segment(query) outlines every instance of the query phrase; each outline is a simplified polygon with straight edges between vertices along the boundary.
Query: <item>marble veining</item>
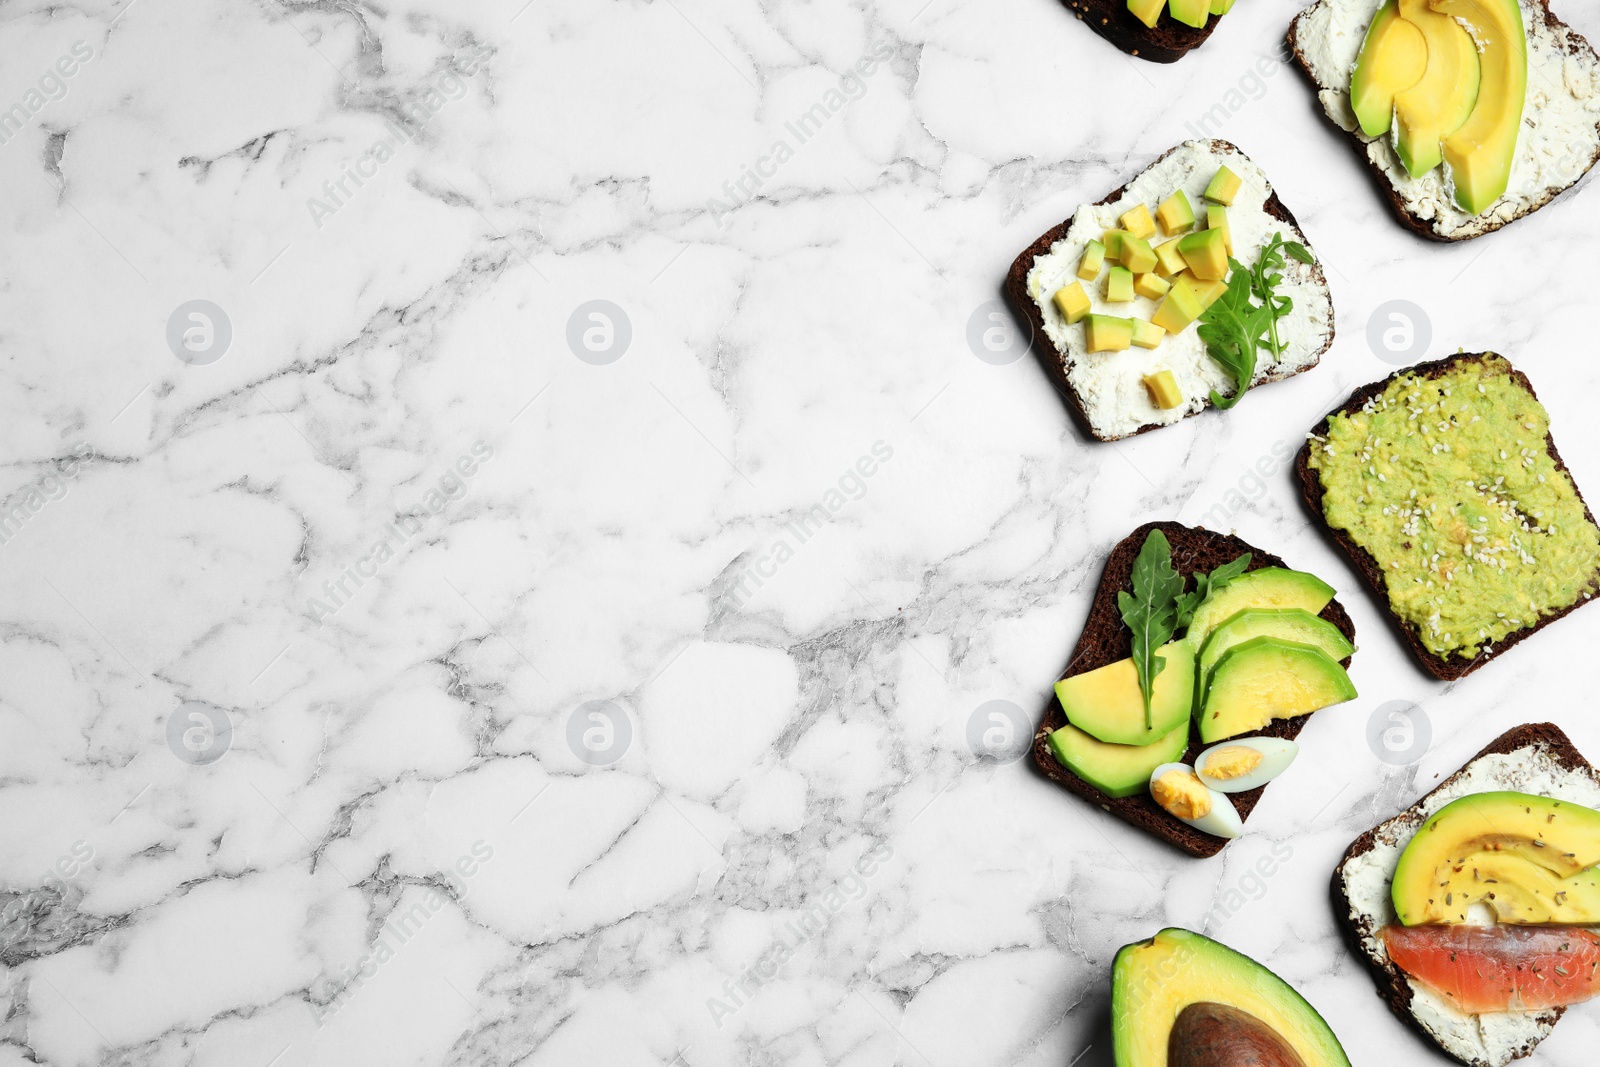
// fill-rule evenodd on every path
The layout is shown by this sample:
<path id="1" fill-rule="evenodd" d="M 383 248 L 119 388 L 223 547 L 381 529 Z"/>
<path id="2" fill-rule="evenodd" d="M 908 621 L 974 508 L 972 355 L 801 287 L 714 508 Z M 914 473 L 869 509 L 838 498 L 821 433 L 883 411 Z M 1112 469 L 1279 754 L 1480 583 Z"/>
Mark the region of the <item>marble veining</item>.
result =
<path id="1" fill-rule="evenodd" d="M 20 0 L 0 20 L 0 168 L 5 185 L 0 566 L 0 1064 L 291 1067 L 316 1064 L 1109 1065 L 1108 971 L 1115 948 L 1169 924 L 1197 927 L 1270 964 L 1322 1010 L 1357 1063 L 1437 1059 L 1384 1010 L 1329 914 L 1328 876 L 1345 846 L 1517 721 L 1552 718 L 1600 758 L 1584 665 L 1600 613 L 1578 612 L 1465 682 L 1440 686 L 1413 666 L 1348 567 L 1306 520 L 1283 458 L 1347 391 L 1413 359 L 1493 347 L 1530 374 L 1580 486 L 1600 493 L 1589 281 L 1600 224 L 1589 184 L 1499 235 L 1453 248 L 1404 234 L 1277 48 L 1295 5 L 1243 0 L 1201 50 L 1170 68 L 1124 58 L 1052 0 L 758 3 L 669 0 L 343 3 Z M 1077 801 L 1013 758 L 1075 642 L 1108 547 L 1153 517 L 1226 527 L 1337 585 L 1358 629 L 1357 701 L 1314 717 L 1303 757 L 1219 858 L 1193 862 Z M 1194 135 L 1232 139 L 1261 165 L 1327 263 L 1339 334 L 1320 367 L 1178 426 L 1109 446 L 1086 439 L 998 300 L 1005 267 L 1036 236 Z M 1537 1054 L 1553 1067 L 1591 1063 L 1600 1012 L 1576 1008 Z M 1380 343 L 1395 299 L 1421 310 L 1398 358 Z M 1556 0 L 1579 32 L 1600 33 L 1593 10 Z"/>

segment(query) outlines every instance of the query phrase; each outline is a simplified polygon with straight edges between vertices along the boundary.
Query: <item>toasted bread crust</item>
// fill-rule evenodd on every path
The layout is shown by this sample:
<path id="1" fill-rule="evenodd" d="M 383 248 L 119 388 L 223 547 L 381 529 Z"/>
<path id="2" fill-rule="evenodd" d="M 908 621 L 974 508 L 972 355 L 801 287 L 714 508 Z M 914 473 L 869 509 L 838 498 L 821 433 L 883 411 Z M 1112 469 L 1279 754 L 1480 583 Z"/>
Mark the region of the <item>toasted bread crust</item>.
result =
<path id="1" fill-rule="evenodd" d="M 1130 55 L 1157 63 L 1173 63 L 1208 39 L 1223 16 L 1210 16 L 1205 27 L 1195 28 L 1182 24 L 1165 12 L 1153 28 L 1147 27 L 1128 10 L 1126 0 L 1063 0 L 1064 4 L 1082 21 L 1106 40 Z"/>
<path id="2" fill-rule="evenodd" d="M 1392 612 L 1379 562 L 1345 532 L 1329 526 L 1323 511 L 1323 487 L 1316 471 L 1310 467 L 1311 436 L 1326 436 L 1330 417 L 1351 412 L 1384 390 L 1388 384 L 1403 375 L 1417 374 L 1425 378 L 1438 378 L 1460 361 L 1484 359 L 1494 353 L 1465 353 L 1399 370 L 1385 378 L 1355 390 L 1345 402 L 1318 422 L 1297 454 L 1295 466 L 1302 501 L 1317 522 L 1361 574 L 1400 637 L 1425 671 L 1439 680 L 1450 681 L 1464 677 L 1558 619 L 1592 601 L 1582 598 L 1565 608 L 1541 618 L 1536 624 L 1510 633 L 1502 641 L 1470 660 L 1435 655 L 1423 645 L 1419 628 L 1406 622 Z M 1568 471 L 1550 435 L 1546 435 L 1546 450 L 1559 470 Z M 1512 366 L 1511 374 L 1537 401 L 1537 396 L 1526 376 Z M 1574 481 L 1574 489 L 1590 523 L 1596 522 Z"/>
<path id="3" fill-rule="evenodd" d="M 1430 797 L 1453 784 L 1478 760 L 1490 755 L 1503 755 L 1531 746 L 1539 746 L 1562 767 L 1595 775 L 1595 769 L 1557 726 L 1548 722 L 1522 725 L 1498 737 L 1473 757 L 1468 763 L 1403 812 L 1363 833 L 1352 842 L 1332 874 L 1331 896 L 1344 938 L 1352 953 L 1366 964 L 1376 983 L 1378 995 L 1399 1019 L 1456 1061 L 1475 1066 L 1443 1049 L 1410 1010 L 1414 993 L 1402 972 L 1390 960 L 1377 958 L 1367 950 L 1366 939 L 1375 933 L 1369 921 L 1355 917 L 1345 885 L 1345 870 L 1349 863 L 1375 848 L 1378 834 L 1397 819 L 1416 818 Z M 1564 1015 L 1565 1007 L 1556 1007 L 1541 1013 L 1540 1019 L 1552 1026 Z M 1535 1040 L 1514 1051 L 1513 1060 L 1532 1054 L 1539 1041 Z"/>
<path id="4" fill-rule="evenodd" d="M 1104 436 L 1096 431 L 1089 419 L 1080 396 L 1070 381 L 1061 353 L 1048 338 L 1041 309 L 1028 293 L 1027 277 L 1035 262 L 1071 231 L 1073 219 L 1069 218 L 1039 237 L 1015 259 L 1007 273 L 1005 290 L 1015 312 L 1028 324 L 1036 353 L 1079 423 L 1091 438 L 1107 442 L 1134 436 L 1175 424 L 1148 424 L 1126 435 Z M 1327 340 L 1306 365 L 1293 371 L 1268 373 L 1253 389 L 1314 368 L 1333 343 L 1335 324 L 1330 320 Z M 1268 214 L 1291 226 L 1304 237 L 1304 230 L 1273 190 L 1263 206 Z M 1111 203 L 1123 196 L 1131 183 L 1131 179 L 1094 204 L 1098 206 Z M 1244 154 L 1235 144 L 1220 139 L 1204 141 L 1215 151 L 1232 151 Z M 1312 265 L 1313 277 L 1317 285 L 1326 290 L 1327 284 L 1320 260 Z M 1149 165 L 1153 168 L 1180 146 L 1168 150 Z M 1183 418 L 1192 417 L 1200 412 L 1189 412 Z M 1211 407 L 1208 401 L 1202 412 Z"/>
<path id="5" fill-rule="evenodd" d="M 1152 522 L 1139 527 L 1112 549 L 1081 635 L 1062 679 L 1093 670 L 1131 655 L 1131 636 L 1123 624 L 1117 604 L 1117 592 L 1131 589 L 1131 570 L 1135 558 L 1152 528 L 1162 530 L 1171 545 L 1173 566 L 1186 578 L 1196 571 L 1209 571 L 1247 552 L 1253 554 L 1249 570 L 1287 566 L 1282 559 L 1233 536 L 1170 522 Z M 1033 756 L 1037 768 L 1053 781 L 1118 818 L 1165 841 L 1192 856 L 1209 857 L 1222 850 L 1228 842 L 1189 827 L 1158 806 L 1147 794 L 1112 799 L 1056 761 L 1047 741 L 1049 733 L 1067 723 L 1064 711 L 1053 693 L 1034 737 Z M 1320 616 L 1333 624 L 1354 644 L 1354 625 L 1337 599 L 1323 609 Z M 1292 739 L 1297 736 L 1310 716 L 1275 721 L 1257 735 Z M 1262 787 L 1230 796 L 1242 820 L 1247 820 L 1267 787 Z M 1183 760 L 1190 763 L 1203 748 L 1191 722 L 1191 740 Z"/>
<path id="6" fill-rule="evenodd" d="M 1578 183 L 1600 160 L 1600 140 L 1585 169 L 1564 186 L 1549 190 L 1522 207 L 1511 218 L 1490 220 L 1484 229 L 1471 233 L 1443 234 L 1434 229 L 1433 224 L 1411 211 L 1382 170 L 1367 157 L 1367 143 L 1357 130 L 1346 130 L 1323 112 L 1330 124 L 1350 141 L 1365 165 L 1375 188 L 1404 227 L 1423 238 L 1446 243 L 1466 241 L 1491 233 L 1535 212 Z M 1550 12 L 1548 0 L 1534 0 L 1541 9 L 1546 26 L 1567 36 L 1569 55 L 1586 54 L 1590 63 L 1600 68 L 1600 57 L 1586 39 Z M 1287 47 L 1295 65 L 1315 92 L 1329 88 L 1318 83 L 1298 40 L 1301 20 L 1314 4 L 1292 19 L 1286 38 Z M 1596 134 L 1600 137 L 1600 123 Z"/>

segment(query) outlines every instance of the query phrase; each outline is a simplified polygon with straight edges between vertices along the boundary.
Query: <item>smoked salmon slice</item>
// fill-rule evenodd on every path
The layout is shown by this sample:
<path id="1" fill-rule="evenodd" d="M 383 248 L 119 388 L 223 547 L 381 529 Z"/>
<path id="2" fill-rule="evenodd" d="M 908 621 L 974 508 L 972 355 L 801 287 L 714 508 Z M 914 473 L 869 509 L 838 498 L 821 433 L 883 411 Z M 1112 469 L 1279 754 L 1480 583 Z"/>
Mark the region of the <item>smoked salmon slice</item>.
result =
<path id="1" fill-rule="evenodd" d="M 1600 994 L 1600 936 L 1582 927 L 1423 925 L 1386 927 L 1382 933 L 1389 956 L 1402 971 L 1468 1014 L 1545 1009 L 1580 1002 Z"/>

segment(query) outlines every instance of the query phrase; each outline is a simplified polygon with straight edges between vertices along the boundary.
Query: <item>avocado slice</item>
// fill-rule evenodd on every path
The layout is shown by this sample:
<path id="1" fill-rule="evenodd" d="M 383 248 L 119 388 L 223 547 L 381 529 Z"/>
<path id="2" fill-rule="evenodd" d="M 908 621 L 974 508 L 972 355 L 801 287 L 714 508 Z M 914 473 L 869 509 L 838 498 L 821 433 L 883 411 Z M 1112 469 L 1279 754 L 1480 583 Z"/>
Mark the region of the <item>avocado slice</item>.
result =
<path id="1" fill-rule="evenodd" d="M 1478 47 L 1481 69 L 1481 83 L 1476 103 L 1466 121 L 1444 139 L 1442 154 L 1455 188 L 1455 198 L 1462 209 L 1474 214 L 1487 210 L 1507 190 L 1527 91 L 1527 42 L 1518 0 L 1429 0 L 1429 6 L 1441 15 L 1467 22 Z"/>
<path id="2" fill-rule="evenodd" d="M 1389 132 L 1393 119 L 1396 94 L 1416 84 L 1425 72 L 1428 56 L 1427 45 L 1418 26 L 1401 17 L 1398 0 L 1386 0 L 1369 25 L 1350 83 L 1350 97 L 1352 109 L 1364 133 L 1375 138 Z"/>
<path id="3" fill-rule="evenodd" d="M 1126 350 L 1131 343 L 1132 321 L 1126 318 L 1101 314 L 1088 314 L 1085 319 L 1087 347 L 1089 353 Z M 1108 277 L 1107 300 L 1132 300 L 1132 277 L 1124 268 L 1113 268 Z M 1123 297 L 1113 290 L 1111 278 L 1116 270 L 1122 270 L 1126 277 L 1127 296 Z"/>
<path id="4" fill-rule="evenodd" d="M 1275 567 L 1263 567 L 1243 574 L 1207 597 L 1192 617 L 1185 637 L 1193 647 L 1202 649 L 1210 632 L 1242 610 L 1254 608 L 1300 608 L 1315 616 L 1334 598 L 1335 590 L 1310 573 Z"/>
<path id="5" fill-rule="evenodd" d="M 1256 637 L 1270 636 L 1317 647 L 1333 660 L 1341 661 L 1354 653 L 1354 647 L 1339 629 L 1331 623 L 1308 611 L 1298 608 L 1249 608 L 1236 613 L 1215 629 L 1206 639 L 1198 657 L 1196 676 L 1203 696 L 1210 672 L 1225 653 L 1237 645 Z"/>
<path id="6" fill-rule="evenodd" d="M 1189 730 L 1186 720 L 1159 740 L 1149 745 L 1108 744 L 1069 724 L 1052 732 L 1048 739 L 1052 752 L 1060 763 L 1079 777 L 1110 797 L 1121 798 L 1147 791 L 1151 775 L 1159 765 L 1179 761 L 1187 749 Z"/>
<path id="7" fill-rule="evenodd" d="M 1112 974 L 1111 1026 L 1116 1067 L 1162 1067 L 1185 1060 L 1168 1058 L 1175 1037 L 1180 1048 L 1203 1034 L 1215 1058 L 1192 1062 L 1221 1063 L 1293 1063 L 1287 1058 L 1268 1059 L 1260 1056 L 1262 1028 L 1291 1049 L 1305 1067 L 1349 1067 L 1349 1061 L 1331 1028 L 1299 993 L 1261 964 L 1213 940 L 1187 930 L 1168 927 L 1151 938 L 1122 947 L 1114 960 Z M 1205 1027 L 1198 1034 L 1192 1017 L 1196 1011 L 1224 1017 L 1223 1024 Z M 1250 1022 L 1225 1018 L 1235 1013 L 1242 1013 Z M 1215 1012 L 1217 1005 L 1232 1011 Z"/>
<path id="8" fill-rule="evenodd" d="M 1474 40 L 1456 20 L 1430 9 L 1428 0 L 1398 0 L 1401 16 L 1419 29 L 1427 47 L 1427 63 L 1421 79 L 1395 95 L 1397 131 L 1395 147 L 1401 161 L 1411 176 L 1418 177 L 1438 166 L 1442 160 L 1441 139 L 1457 130 L 1474 110 L 1480 88 L 1480 63 Z"/>
<path id="9" fill-rule="evenodd" d="M 1056 682 L 1055 692 L 1070 723 L 1100 741 L 1119 745 L 1148 745 L 1158 742 L 1188 720 L 1193 707 L 1194 655 L 1188 643 L 1175 640 L 1156 651 L 1166 664 L 1153 681 L 1151 707 L 1152 726 L 1146 729 L 1144 701 L 1132 659 L 1126 659 Z"/>
<path id="10" fill-rule="evenodd" d="M 1501 923 L 1600 924 L 1600 873 L 1592 869 L 1600 862 L 1600 812 L 1581 805 L 1521 792 L 1500 791 L 1472 794 L 1447 804 L 1426 821 L 1403 850 L 1393 877 L 1391 895 L 1401 924 L 1464 923 L 1472 903 L 1487 903 Z"/>
<path id="11" fill-rule="evenodd" d="M 1290 718 L 1355 698 L 1358 694 L 1344 669 L 1318 647 L 1261 635 L 1234 646 L 1222 656 L 1210 674 L 1199 722 L 1201 741 L 1207 744 L 1258 730 L 1275 720 Z"/>

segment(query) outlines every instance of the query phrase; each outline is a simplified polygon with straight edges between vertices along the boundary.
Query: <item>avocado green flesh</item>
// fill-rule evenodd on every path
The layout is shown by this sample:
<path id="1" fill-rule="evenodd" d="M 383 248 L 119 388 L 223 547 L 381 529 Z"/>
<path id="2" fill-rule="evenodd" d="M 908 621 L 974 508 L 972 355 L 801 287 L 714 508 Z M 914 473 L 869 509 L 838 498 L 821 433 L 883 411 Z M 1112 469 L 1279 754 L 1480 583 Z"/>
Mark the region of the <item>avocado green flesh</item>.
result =
<path id="1" fill-rule="evenodd" d="M 1486 904 L 1503 923 L 1589 925 L 1600 922 L 1600 880 L 1594 867 L 1600 860 L 1600 813 L 1585 806 L 1538 795 L 1494 790 L 1461 797 L 1438 810 L 1415 833 L 1402 852 L 1392 880 L 1391 895 L 1398 919 L 1405 925 L 1467 922 L 1472 904 Z"/>
<path id="2" fill-rule="evenodd" d="M 1057 682 L 1054 690 L 1069 722 L 1099 741 L 1122 745 L 1149 745 L 1161 740 L 1190 717 L 1194 692 L 1194 655 L 1186 641 L 1173 641 L 1155 651 L 1164 665 L 1154 678 L 1149 711 L 1150 724 L 1146 726 L 1146 710 L 1133 661 L 1128 658 Z"/>
<path id="3" fill-rule="evenodd" d="M 1117 953 L 1112 970 L 1111 1027 L 1116 1067 L 1168 1067 L 1169 1040 L 1174 1021 L 1185 1007 L 1199 1001 L 1219 1003 L 1247 1012 L 1286 1040 L 1306 1067 L 1349 1067 L 1349 1061 L 1328 1024 L 1300 994 L 1263 965 L 1217 942 L 1187 930 L 1168 927 L 1147 940 L 1125 946 Z"/>
<path id="4" fill-rule="evenodd" d="M 1276 567 L 1263 567 L 1240 576 L 1208 597 L 1192 617 L 1185 638 L 1196 651 L 1202 649 L 1212 630 L 1242 610 L 1250 608 L 1299 608 L 1316 615 L 1333 599 L 1334 590 L 1312 574 Z"/>
<path id="5" fill-rule="evenodd" d="M 1548 454 L 1549 415 L 1499 356 L 1459 361 L 1436 379 L 1403 374 L 1359 410 L 1330 417 L 1325 441 L 1313 440 L 1308 459 L 1323 489 L 1322 511 L 1330 527 L 1343 531 L 1381 566 L 1390 610 L 1416 632 L 1426 650 L 1441 657 L 1473 658 L 1484 648 L 1593 593 L 1600 568 L 1600 530 L 1590 521 L 1570 477 Z"/>
<path id="6" fill-rule="evenodd" d="M 1147 791 L 1151 775 L 1161 764 L 1180 761 L 1188 746 L 1189 726 L 1186 720 L 1157 742 L 1142 746 L 1107 744 L 1068 724 L 1049 734 L 1049 743 L 1053 754 L 1064 767 L 1110 797 L 1117 798 L 1134 795 Z"/>
<path id="7" fill-rule="evenodd" d="M 1343 668 L 1317 647 L 1269 637 L 1255 637 L 1230 649 L 1218 662 L 1211 676 L 1199 719 L 1200 739 L 1207 744 L 1259 730 L 1277 719 L 1291 718 L 1355 698 L 1358 694 Z"/>
<path id="8" fill-rule="evenodd" d="M 1237 645 L 1256 637 L 1269 636 L 1317 647 L 1337 663 L 1353 654 L 1355 648 L 1333 624 L 1303 609 L 1246 609 L 1232 616 L 1214 630 L 1206 640 L 1198 658 L 1197 677 L 1203 695 L 1211 671 L 1226 652 Z"/>

